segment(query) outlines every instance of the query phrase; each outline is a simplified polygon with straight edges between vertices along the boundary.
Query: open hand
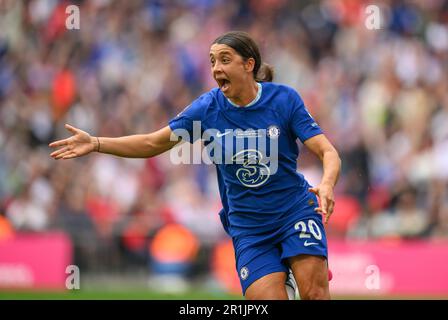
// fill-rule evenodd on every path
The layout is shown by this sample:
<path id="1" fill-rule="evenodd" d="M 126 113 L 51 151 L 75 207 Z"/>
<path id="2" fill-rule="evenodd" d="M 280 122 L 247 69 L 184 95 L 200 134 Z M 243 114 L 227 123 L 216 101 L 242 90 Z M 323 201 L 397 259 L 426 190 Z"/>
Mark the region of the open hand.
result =
<path id="1" fill-rule="evenodd" d="M 53 142 L 49 144 L 49 147 L 60 147 L 59 149 L 51 153 L 50 156 L 57 160 L 58 159 L 69 159 L 82 156 L 87 154 L 95 150 L 96 146 L 95 139 L 91 137 L 88 133 L 84 131 L 66 124 L 65 123 L 65 128 L 73 134 L 72 136 L 66 139 Z"/>
<path id="2" fill-rule="evenodd" d="M 334 198 L 333 187 L 330 185 L 325 184 L 321 184 L 318 186 L 313 188 L 309 188 L 308 190 L 318 196 L 320 204 L 320 206 L 314 210 L 322 213 L 324 217 L 324 223 L 327 224 L 330 217 L 333 212 L 334 207 L 335 203 Z"/>

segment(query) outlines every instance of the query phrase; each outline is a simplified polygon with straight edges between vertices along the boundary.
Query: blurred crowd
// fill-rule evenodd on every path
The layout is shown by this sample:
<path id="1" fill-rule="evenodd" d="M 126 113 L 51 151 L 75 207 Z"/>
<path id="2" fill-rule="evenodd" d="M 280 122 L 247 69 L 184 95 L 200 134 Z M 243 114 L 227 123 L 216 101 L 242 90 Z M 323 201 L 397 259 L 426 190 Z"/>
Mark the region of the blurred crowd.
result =
<path id="1" fill-rule="evenodd" d="M 208 258 L 216 245 L 228 239 L 217 216 L 221 207 L 214 167 L 206 165 L 172 165 L 168 153 L 151 159 L 128 159 L 96 154 L 75 160 L 55 161 L 50 156 L 49 142 L 70 136 L 64 127 L 65 122 L 98 136 L 118 136 L 150 132 L 160 128 L 199 95 L 216 86 L 210 74 L 208 55 L 209 46 L 216 37 L 229 30 L 246 30 L 258 41 L 264 60 L 275 68 L 274 81 L 292 86 L 300 93 L 310 112 L 339 151 L 343 162 L 342 173 L 336 189 L 336 208 L 328 228 L 329 237 L 352 239 L 440 239 L 448 236 L 448 1 L 375 1 L 380 10 L 381 28 L 373 31 L 366 27 L 365 1 L 211 0 L 60 1 L 52 0 L 0 0 L 0 239 L 11 233 L 62 230 L 74 240 L 76 264 L 95 270 L 141 265 L 153 261 L 155 271 L 176 252 L 176 244 L 182 244 L 183 259 L 195 261 L 194 269 L 198 272 L 209 264 Z M 319 160 L 302 148 L 297 167 L 313 185 L 319 183 L 322 171 Z M 66 6 L 76 4 L 80 10 L 80 30 L 66 30 Z M 181 270 L 181 266 L 171 264 L 172 269 Z"/>

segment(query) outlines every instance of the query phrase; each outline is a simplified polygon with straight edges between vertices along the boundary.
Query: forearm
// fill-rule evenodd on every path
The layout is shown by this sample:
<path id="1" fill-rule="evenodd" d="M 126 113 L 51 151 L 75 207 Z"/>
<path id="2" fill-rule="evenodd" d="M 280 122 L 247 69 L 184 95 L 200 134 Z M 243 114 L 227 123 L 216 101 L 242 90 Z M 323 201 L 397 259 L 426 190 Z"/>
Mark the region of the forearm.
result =
<path id="1" fill-rule="evenodd" d="M 323 174 L 321 182 L 319 186 L 308 189 L 319 197 L 319 207 L 314 210 L 322 213 L 325 217 L 324 222 L 326 224 L 334 209 L 334 192 L 333 190 L 338 180 L 341 169 L 341 160 L 337 151 L 323 134 L 319 134 L 305 141 L 305 145 L 315 154 L 317 155 L 322 162 L 323 166 Z"/>
<path id="2" fill-rule="evenodd" d="M 341 160 L 336 150 L 332 149 L 334 150 L 329 150 L 323 153 L 322 159 L 323 167 L 323 174 L 321 184 L 327 184 L 334 188 L 338 180 L 340 174 L 341 166 Z"/>
<path id="3" fill-rule="evenodd" d="M 131 158 L 148 158 L 159 154 L 165 151 L 153 143 L 149 134 L 138 134 L 136 135 L 125 136 L 113 138 L 107 137 L 91 137 L 91 140 L 94 146 L 93 150 L 101 153 L 110 154 L 122 157 Z"/>

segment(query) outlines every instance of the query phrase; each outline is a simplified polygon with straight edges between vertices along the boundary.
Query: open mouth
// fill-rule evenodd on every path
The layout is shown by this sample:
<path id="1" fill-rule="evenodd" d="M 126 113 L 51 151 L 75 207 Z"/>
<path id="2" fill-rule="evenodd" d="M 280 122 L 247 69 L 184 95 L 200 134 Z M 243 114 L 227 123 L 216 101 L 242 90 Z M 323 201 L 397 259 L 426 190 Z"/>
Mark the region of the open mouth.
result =
<path id="1" fill-rule="evenodd" d="M 226 79 L 217 79 L 218 84 L 222 92 L 223 92 L 227 91 L 230 85 L 230 81 Z"/>

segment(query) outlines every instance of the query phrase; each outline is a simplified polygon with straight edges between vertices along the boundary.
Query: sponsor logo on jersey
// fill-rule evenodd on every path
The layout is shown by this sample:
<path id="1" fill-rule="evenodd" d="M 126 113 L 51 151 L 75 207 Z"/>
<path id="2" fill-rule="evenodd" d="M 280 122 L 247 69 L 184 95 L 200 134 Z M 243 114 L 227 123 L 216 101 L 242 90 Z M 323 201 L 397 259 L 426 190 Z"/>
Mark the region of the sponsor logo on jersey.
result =
<path id="1" fill-rule="evenodd" d="M 237 138 L 254 137 L 261 137 L 263 136 L 262 133 L 264 130 L 258 130 L 250 129 L 244 130 L 240 129 L 236 129 L 235 131 L 235 135 Z"/>
<path id="2" fill-rule="evenodd" d="M 242 165 L 236 172 L 236 176 L 241 183 L 243 185 L 251 188 L 258 187 L 266 183 L 269 178 L 271 173 L 269 168 L 263 161 L 263 156 L 261 152 L 257 150 L 251 149 L 243 150 L 234 155 L 232 159 L 236 163 Z"/>

